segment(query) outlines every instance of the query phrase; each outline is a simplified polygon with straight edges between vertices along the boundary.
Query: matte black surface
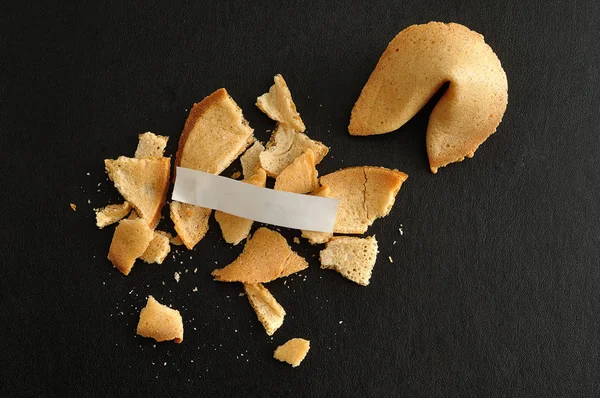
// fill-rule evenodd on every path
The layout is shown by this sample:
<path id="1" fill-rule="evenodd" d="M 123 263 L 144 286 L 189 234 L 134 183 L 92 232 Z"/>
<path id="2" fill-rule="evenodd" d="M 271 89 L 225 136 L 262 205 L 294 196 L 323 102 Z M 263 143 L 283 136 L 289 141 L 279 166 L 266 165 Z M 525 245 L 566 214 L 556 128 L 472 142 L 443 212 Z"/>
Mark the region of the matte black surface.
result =
<path id="1" fill-rule="evenodd" d="M 245 3 L 195 2 L 184 7 L 170 2 L 38 5 L 4 1 L 0 9 L 0 122 L 2 269 L 0 276 L 0 396 L 11 396 L 583 396 L 600 396 L 599 348 L 600 245 L 599 200 L 600 9 L 597 1 L 420 1 L 386 2 L 374 0 L 362 3 L 302 2 Z M 263 142 L 275 125 L 254 106 L 255 98 L 268 89 L 276 72 L 285 76 L 310 135 L 332 147 L 319 169 L 322 175 L 343 167 L 368 164 L 397 168 L 410 174 L 390 215 L 376 222 L 369 232 L 376 234 L 381 248 L 370 286 L 357 286 L 334 272 L 318 269 L 317 248 L 291 244 L 311 261 L 306 273 L 267 285 L 289 314 L 273 339 L 267 337 L 238 285 L 211 282 L 210 271 L 231 261 L 242 249 L 225 244 L 213 219 L 208 236 L 190 253 L 181 251 L 162 265 L 137 264 L 128 278 L 113 269 L 106 257 L 113 229 L 97 230 L 92 209 L 120 199 L 103 171 L 103 159 L 134 154 L 138 134 L 148 130 L 171 137 L 167 151 L 172 156 L 189 107 L 219 87 L 226 86 Z M 430 106 L 397 132 L 375 137 L 350 137 L 346 130 L 352 105 L 388 42 L 404 27 L 433 20 L 459 22 L 483 34 L 501 60 L 509 79 L 509 107 L 497 132 L 483 144 L 472 159 L 444 168 L 435 176 L 428 171 L 424 137 Z M 139 312 L 148 294 L 181 310 L 185 323 L 185 342 L 157 344 L 134 335 Z M 312 350 L 296 370 L 271 358 L 274 347 L 293 337 L 309 338 Z M 179 284 L 173 278 L 175 271 L 183 272 Z"/>

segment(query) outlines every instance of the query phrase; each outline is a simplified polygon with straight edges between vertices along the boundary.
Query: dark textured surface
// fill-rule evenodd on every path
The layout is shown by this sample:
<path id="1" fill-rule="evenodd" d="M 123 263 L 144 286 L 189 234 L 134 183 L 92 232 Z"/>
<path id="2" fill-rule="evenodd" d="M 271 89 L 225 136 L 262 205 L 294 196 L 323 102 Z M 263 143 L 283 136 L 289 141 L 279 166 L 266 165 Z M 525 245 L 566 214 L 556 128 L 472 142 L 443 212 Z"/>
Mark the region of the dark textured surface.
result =
<path id="1" fill-rule="evenodd" d="M 385 2 L 375 0 L 359 4 L 288 2 L 273 5 L 195 2 L 187 7 L 159 1 L 138 5 L 83 3 L 56 6 L 9 2 L 0 11 L 0 149 L 3 210 L 0 215 L 3 267 L 0 279 L 0 396 L 239 396 L 599 396 L 599 319 L 600 287 L 599 165 L 600 41 L 599 7 L 596 1 L 529 2 L 425 1 Z M 398 168 L 410 175 L 391 214 L 369 229 L 380 241 L 380 255 L 369 287 L 358 287 L 332 271 L 319 270 L 314 248 L 291 244 L 310 259 L 310 268 L 299 276 L 267 285 L 288 313 L 283 327 L 269 339 L 237 285 L 213 283 L 209 271 L 232 260 L 242 248 L 226 246 L 213 219 L 209 234 L 192 253 L 182 252 L 161 265 L 137 264 L 128 278 L 115 271 L 105 258 L 113 229 L 96 230 L 92 208 L 119 200 L 103 171 L 103 158 L 134 154 L 138 134 L 147 130 L 170 136 L 169 155 L 174 149 L 190 105 L 223 85 L 231 92 L 262 141 L 274 125 L 254 107 L 255 97 L 268 89 L 276 72 L 284 74 L 311 136 L 331 146 L 330 154 L 319 167 L 321 175 L 345 166 L 369 164 Z M 377 137 L 350 137 L 346 131 L 351 107 L 389 40 L 404 27 L 433 20 L 460 22 L 483 34 L 501 60 L 509 79 L 509 106 L 498 132 L 480 147 L 473 159 L 441 169 L 435 177 L 428 170 L 423 138 L 430 106 L 397 132 Z M 183 311 L 186 338 L 182 344 L 159 344 L 134 336 L 138 313 L 148 294 Z M 293 336 L 309 338 L 312 347 L 301 367 L 294 369 L 271 358 L 274 348 Z M 172 278 L 175 271 L 183 272 L 179 284 Z"/>

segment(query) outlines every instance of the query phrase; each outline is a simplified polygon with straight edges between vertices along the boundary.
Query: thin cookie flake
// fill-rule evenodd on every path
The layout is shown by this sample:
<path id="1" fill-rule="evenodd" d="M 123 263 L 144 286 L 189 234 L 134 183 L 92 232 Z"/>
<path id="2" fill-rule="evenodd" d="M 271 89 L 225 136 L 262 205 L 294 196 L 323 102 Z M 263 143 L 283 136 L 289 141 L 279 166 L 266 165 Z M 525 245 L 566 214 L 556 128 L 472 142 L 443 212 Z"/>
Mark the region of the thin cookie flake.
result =
<path id="1" fill-rule="evenodd" d="M 178 144 L 178 149 L 175 162 L 176 166 L 188 168 L 214 174 L 219 174 L 229 166 L 247 147 L 255 141 L 253 130 L 243 116 L 242 111 L 225 89 L 221 88 L 193 106 L 187 119 Z"/>
<path id="2" fill-rule="evenodd" d="M 295 367 L 299 366 L 300 364 L 305 358 L 310 348 L 310 341 L 300 338 L 293 338 L 277 348 L 274 353 L 274 358 L 282 362 L 286 362 Z"/>
<path id="3" fill-rule="evenodd" d="M 170 243 L 176 246 L 180 246 L 184 244 L 180 237 L 178 235 L 170 239 Z"/>
<path id="4" fill-rule="evenodd" d="M 145 220 L 151 228 L 156 227 L 160 218 L 160 213 L 163 205 L 164 205 L 169 184 L 170 166 L 170 158 L 160 158 L 144 159 L 128 158 L 122 156 L 115 160 L 109 159 L 105 159 L 105 167 L 109 177 L 123 197 L 131 204 L 141 218 Z"/>
<path id="5" fill-rule="evenodd" d="M 162 158 L 164 155 L 164 153 L 169 137 L 164 136 L 156 135 L 150 132 L 147 132 L 139 135 L 139 140 L 137 148 L 134 157 L 142 159 L 143 158 Z"/>
<path id="6" fill-rule="evenodd" d="M 116 204 L 108 205 L 101 209 L 95 210 L 96 216 L 96 225 L 101 229 L 107 226 L 117 222 L 124 218 L 131 212 L 132 208 L 129 202 L 125 202 L 121 204 Z"/>
<path id="7" fill-rule="evenodd" d="M 348 279 L 366 287 L 369 283 L 376 260 L 378 252 L 378 245 L 375 236 L 364 238 L 342 236 L 332 238 L 327 244 L 326 248 L 320 252 L 321 269 L 333 269 Z"/>
<path id="8" fill-rule="evenodd" d="M 298 133 L 291 128 L 282 124 L 278 124 L 276 129 L 273 133 L 264 151 L 259 156 L 261 166 L 267 173 L 271 177 L 275 178 L 299 156 L 310 149 L 313 152 L 315 165 L 320 163 L 320 162 L 328 152 L 329 148 L 320 142 L 311 139 L 303 133 Z"/>
<path id="9" fill-rule="evenodd" d="M 301 194 L 309 193 L 317 189 L 319 185 L 317 177 L 318 173 L 315 167 L 315 160 L 313 152 L 309 149 L 298 157 L 277 176 L 274 187 L 275 190 L 279 190 Z"/>
<path id="10" fill-rule="evenodd" d="M 244 288 L 249 301 L 255 312 L 259 320 L 262 324 L 269 336 L 272 336 L 275 332 L 283 323 L 286 313 L 283 308 L 263 285 L 259 283 L 260 284 L 244 284 Z"/>
<path id="11" fill-rule="evenodd" d="M 153 238 L 149 244 L 146 250 L 140 258 L 142 260 L 148 263 L 155 263 L 162 264 L 162 263 L 170 251 L 170 234 L 162 231 L 154 231 Z"/>
<path id="12" fill-rule="evenodd" d="M 240 160 L 242 167 L 242 172 L 245 179 L 253 176 L 257 172 L 260 167 L 259 156 L 265 149 L 261 142 L 256 141 L 250 148 L 246 150 L 242 156 L 241 155 Z"/>
<path id="13" fill-rule="evenodd" d="M 170 202 L 170 217 L 174 224 L 174 227 L 180 239 L 189 250 L 193 249 L 196 244 L 204 237 L 207 232 L 209 227 L 208 223 L 212 210 L 205 208 L 189 204 L 176 201 Z"/>
<path id="14" fill-rule="evenodd" d="M 342 169 L 319 178 L 321 185 L 329 187 L 331 197 L 340 200 L 334 229 L 334 233 L 361 234 L 378 218 L 386 216 L 390 211 L 395 201 L 395 198 L 403 183 L 408 177 L 405 173 L 395 170 L 388 169 L 383 167 L 364 166 Z"/>
<path id="15" fill-rule="evenodd" d="M 178 310 L 172 309 L 160 303 L 151 296 L 149 296 L 146 306 L 141 311 L 139 321 L 137 327 L 137 334 L 147 338 L 153 338 L 158 342 L 169 341 L 173 341 L 180 344 L 183 340 L 183 335 L 184 331 L 182 317 Z"/>
<path id="16" fill-rule="evenodd" d="M 135 220 L 121 220 L 115 230 L 108 254 L 108 258 L 116 268 L 125 275 L 129 274 L 134 264 L 136 259 L 143 255 L 147 249 L 154 236 L 153 232 L 144 220 L 140 218 Z"/>
<path id="17" fill-rule="evenodd" d="M 238 258 L 224 268 L 215 270 L 211 273 L 217 281 L 228 282 L 241 282 L 246 284 L 265 283 L 308 268 L 306 260 L 293 251 L 283 236 L 275 231 L 262 227 L 258 229 L 247 242 L 243 251 Z"/>
<path id="18" fill-rule="evenodd" d="M 281 74 L 277 74 L 274 78 L 274 85 L 270 87 L 269 92 L 258 97 L 256 103 L 257 107 L 273 120 L 287 125 L 296 131 L 300 132 L 304 132 L 306 128 L 297 110 L 289 89 Z"/>

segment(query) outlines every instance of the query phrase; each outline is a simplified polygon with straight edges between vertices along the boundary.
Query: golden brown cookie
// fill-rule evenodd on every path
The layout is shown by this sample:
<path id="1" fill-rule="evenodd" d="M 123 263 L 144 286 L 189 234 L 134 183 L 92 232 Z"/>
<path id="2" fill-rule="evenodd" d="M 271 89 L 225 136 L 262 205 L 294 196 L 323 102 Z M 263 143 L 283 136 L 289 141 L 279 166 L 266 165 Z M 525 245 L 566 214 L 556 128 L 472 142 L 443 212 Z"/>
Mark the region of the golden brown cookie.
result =
<path id="1" fill-rule="evenodd" d="M 485 41 L 482 35 L 456 23 L 431 22 L 423 25 L 413 25 L 402 31 L 390 42 L 362 91 L 352 111 L 349 127 L 350 135 L 368 135 L 388 133 L 401 127 L 419 111 L 445 83 L 449 81 L 449 87 L 436 105 L 430 116 L 426 139 L 426 144 L 431 170 L 435 174 L 438 168 L 474 155 L 476 150 L 497 128 L 506 109 L 508 96 L 508 87 L 506 75 L 497 56 Z"/>

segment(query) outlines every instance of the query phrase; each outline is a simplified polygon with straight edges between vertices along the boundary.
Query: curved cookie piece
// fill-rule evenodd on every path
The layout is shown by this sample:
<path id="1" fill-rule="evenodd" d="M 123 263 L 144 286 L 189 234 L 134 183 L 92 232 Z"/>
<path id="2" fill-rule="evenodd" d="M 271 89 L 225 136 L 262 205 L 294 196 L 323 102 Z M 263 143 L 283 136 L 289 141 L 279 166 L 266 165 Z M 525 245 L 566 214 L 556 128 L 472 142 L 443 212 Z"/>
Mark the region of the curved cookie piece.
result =
<path id="1" fill-rule="evenodd" d="M 426 145 L 431 171 L 436 174 L 438 168 L 474 155 L 476 150 L 497 128 L 506 109 L 508 96 L 507 77 L 496 54 L 484 41 L 483 36 L 459 24 L 432 22 L 422 25 L 413 25 L 402 31 L 390 42 L 364 87 L 352 111 L 349 127 L 350 135 L 368 135 L 388 133 L 401 127 L 419 111 L 446 82 L 450 82 L 448 89 L 436 105 L 430 116 L 426 138 Z"/>
<path id="2" fill-rule="evenodd" d="M 277 348 L 274 353 L 274 358 L 282 362 L 286 362 L 295 367 L 299 366 L 306 356 L 310 348 L 310 341 L 300 338 L 293 338 Z"/>
<path id="3" fill-rule="evenodd" d="M 176 154 L 175 165 L 214 174 L 219 174 L 229 166 L 247 147 L 255 141 L 253 130 L 243 116 L 242 111 L 225 89 L 221 88 L 205 98 L 199 103 L 194 104 L 187 119 L 178 144 L 178 150 Z"/>
<path id="4" fill-rule="evenodd" d="M 107 257 L 120 272 L 127 276 L 130 272 L 137 258 L 144 254 L 153 238 L 154 235 L 152 230 L 143 219 L 139 218 L 135 220 L 121 220 L 115 229 Z"/>
<path id="5" fill-rule="evenodd" d="M 364 238 L 344 236 L 339 236 L 331 239 L 327 244 L 326 248 L 320 251 L 320 261 L 322 269 L 332 269 L 338 272 L 346 278 L 362 286 L 368 286 L 376 260 L 378 252 L 378 244 L 374 236 Z"/>
<path id="6" fill-rule="evenodd" d="M 101 229 L 107 226 L 119 221 L 125 217 L 130 213 L 132 208 L 128 201 L 121 204 L 116 204 L 108 205 L 101 209 L 95 209 L 96 217 L 96 225 Z"/>
<path id="7" fill-rule="evenodd" d="M 170 251 L 170 242 L 171 236 L 169 233 L 162 231 L 157 231 L 155 229 L 153 237 L 143 255 L 139 258 L 147 263 L 155 263 L 162 264 L 164 260 Z"/>
<path id="8" fill-rule="evenodd" d="M 164 156 L 164 153 L 169 137 L 164 136 L 156 135 L 151 132 L 146 132 L 138 136 L 139 140 L 137 148 L 134 157 L 137 158 L 160 158 Z"/>
<path id="9" fill-rule="evenodd" d="M 255 175 L 260 168 L 259 156 L 265 149 L 260 141 L 256 141 L 251 147 L 246 150 L 244 154 L 240 157 L 240 161 L 242 166 L 242 173 L 244 178 L 249 178 Z"/>
<path id="10" fill-rule="evenodd" d="M 302 270 L 308 267 L 307 261 L 292 250 L 283 235 L 263 227 L 258 229 L 246 244 L 243 251 L 238 258 L 224 268 L 215 270 L 211 273 L 217 281 L 228 282 L 241 282 L 247 284 L 266 283 Z"/>
<path id="11" fill-rule="evenodd" d="M 160 303 L 150 295 L 146 305 L 141 311 L 139 321 L 137 327 L 137 334 L 148 338 L 152 338 L 159 342 L 168 341 L 172 340 L 176 343 L 181 343 L 183 340 L 183 335 L 184 331 L 182 318 L 179 311 L 168 307 Z"/>
<path id="12" fill-rule="evenodd" d="M 170 165 L 170 158 L 149 158 L 139 159 L 120 156 L 117 160 L 105 159 L 105 167 L 109 177 L 123 197 L 133 206 L 139 216 L 145 220 L 151 228 L 155 228 L 160 219 L 161 210 L 165 202 L 169 185 Z"/>
<path id="13" fill-rule="evenodd" d="M 270 141 L 267 143 L 266 150 L 260 153 L 259 158 L 261 167 L 267 172 L 268 176 L 275 178 L 299 156 L 309 149 L 313 152 L 315 164 L 319 164 L 328 152 L 329 148 L 320 142 L 312 140 L 307 135 L 295 131 L 286 125 L 282 124 L 278 124 L 276 129 L 271 136 Z"/>
<path id="14" fill-rule="evenodd" d="M 308 193 L 315 190 L 319 187 L 317 178 L 318 173 L 315 167 L 314 155 L 310 149 L 298 157 L 277 176 L 274 186 L 274 190 L 278 190 L 302 194 Z"/>
<path id="15" fill-rule="evenodd" d="M 206 235 L 209 227 L 208 221 L 213 210 L 181 202 L 173 201 L 170 204 L 170 216 L 174 224 L 174 228 L 187 249 L 192 250 L 197 243 Z"/>
<path id="16" fill-rule="evenodd" d="M 244 284 L 244 288 L 249 301 L 255 311 L 258 318 L 265 329 L 267 335 L 272 336 L 274 333 L 283 323 L 286 313 L 284 309 L 276 300 L 273 296 L 261 283 L 257 284 Z"/>
<path id="17" fill-rule="evenodd" d="M 269 92 L 264 94 L 257 98 L 256 104 L 258 108 L 271 118 L 271 119 L 287 125 L 299 132 L 304 132 L 306 128 L 297 110 L 289 89 L 281 74 L 277 74 L 274 78 L 274 85 L 270 87 Z"/>
<path id="18" fill-rule="evenodd" d="M 393 170 L 382 167 L 365 166 L 342 169 L 321 177 L 319 181 L 324 186 L 329 188 L 328 196 L 340 200 L 334 229 L 334 233 L 361 234 L 378 218 L 386 216 L 390 211 L 403 182 L 409 177 L 405 174 L 397 170 Z"/>

